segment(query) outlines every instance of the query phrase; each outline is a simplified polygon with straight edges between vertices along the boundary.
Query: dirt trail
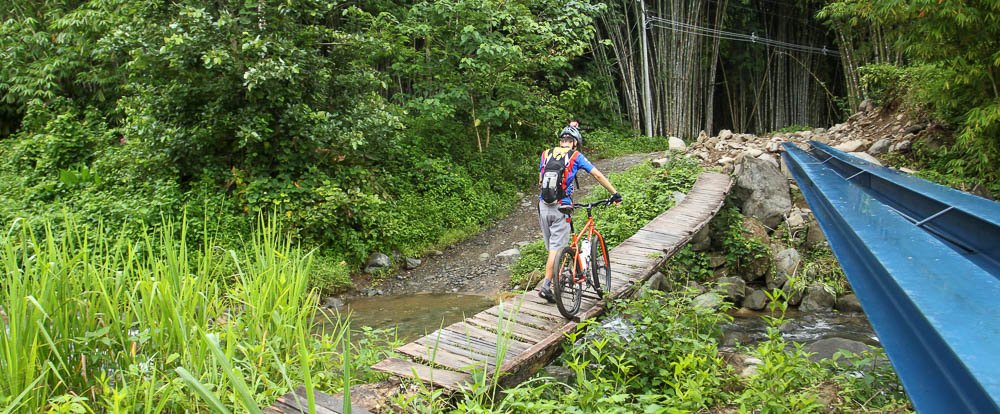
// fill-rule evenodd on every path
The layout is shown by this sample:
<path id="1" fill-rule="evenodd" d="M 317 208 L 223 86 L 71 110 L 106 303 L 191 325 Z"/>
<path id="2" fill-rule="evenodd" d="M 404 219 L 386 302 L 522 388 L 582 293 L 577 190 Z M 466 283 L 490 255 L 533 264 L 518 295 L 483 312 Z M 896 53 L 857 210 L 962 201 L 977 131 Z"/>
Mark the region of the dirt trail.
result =
<path id="1" fill-rule="evenodd" d="M 422 265 L 414 270 L 401 271 L 391 276 L 381 285 L 366 290 L 373 293 L 392 295 L 420 293 L 468 293 L 484 295 L 493 295 L 505 288 L 510 278 L 509 266 L 514 262 L 496 256 L 502 252 L 541 238 L 541 232 L 538 226 L 536 204 L 537 194 L 532 193 L 523 196 L 518 206 L 508 215 L 480 233 L 450 247 L 440 254 L 424 256 Z M 596 167 L 604 173 L 620 172 L 642 161 L 654 158 L 660 153 L 634 154 L 617 158 L 595 161 Z M 581 172 L 579 179 L 580 189 L 574 193 L 578 197 L 585 195 L 598 183 L 588 174 Z"/>

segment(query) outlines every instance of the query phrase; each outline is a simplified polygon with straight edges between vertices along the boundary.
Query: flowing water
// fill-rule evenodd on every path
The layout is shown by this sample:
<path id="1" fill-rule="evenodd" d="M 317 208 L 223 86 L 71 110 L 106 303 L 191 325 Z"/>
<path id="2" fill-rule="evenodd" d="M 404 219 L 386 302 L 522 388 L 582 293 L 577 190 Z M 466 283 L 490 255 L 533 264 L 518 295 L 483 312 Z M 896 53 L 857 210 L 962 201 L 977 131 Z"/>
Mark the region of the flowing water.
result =
<path id="1" fill-rule="evenodd" d="M 804 313 L 790 308 L 785 315 L 785 322 L 779 329 L 784 339 L 791 341 L 803 343 L 809 343 L 828 338 L 842 338 L 856 341 L 875 346 L 881 346 L 866 317 L 860 313 L 836 313 L 832 312 Z M 723 327 L 725 335 L 724 345 L 732 345 L 738 342 L 745 345 L 755 343 L 767 339 L 767 330 L 768 324 L 762 316 L 770 315 L 766 312 L 757 312 L 742 310 L 731 314 L 734 318 L 733 322 Z"/>

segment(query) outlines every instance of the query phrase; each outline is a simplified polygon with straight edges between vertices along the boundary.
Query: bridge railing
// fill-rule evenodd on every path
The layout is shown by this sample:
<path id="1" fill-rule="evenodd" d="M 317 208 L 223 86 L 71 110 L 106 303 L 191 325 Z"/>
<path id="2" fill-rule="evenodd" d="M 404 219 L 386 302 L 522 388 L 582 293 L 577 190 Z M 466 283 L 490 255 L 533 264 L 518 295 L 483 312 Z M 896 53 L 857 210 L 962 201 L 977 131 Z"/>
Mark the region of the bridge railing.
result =
<path id="1" fill-rule="evenodd" d="M 809 153 L 787 143 L 783 157 L 832 247 L 916 409 L 923 412 L 1000 412 L 1000 298 L 997 258 L 1000 233 L 1000 204 L 959 192 L 864 161 L 819 143 L 813 143 Z"/>

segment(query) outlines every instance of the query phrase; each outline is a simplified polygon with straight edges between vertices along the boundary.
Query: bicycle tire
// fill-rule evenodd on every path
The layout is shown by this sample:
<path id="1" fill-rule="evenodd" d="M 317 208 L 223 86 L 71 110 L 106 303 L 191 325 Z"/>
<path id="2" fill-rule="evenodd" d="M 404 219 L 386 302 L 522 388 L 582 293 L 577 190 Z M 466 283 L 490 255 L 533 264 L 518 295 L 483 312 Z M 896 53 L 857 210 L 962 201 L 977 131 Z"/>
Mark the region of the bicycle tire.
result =
<path id="1" fill-rule="evenodd" d="M 611 293 L 611 272 L 609 256 L 603 237 L 591 236 L 591 255 L 590 268 L 591 274 L 589 278 L 593 280 L 593 284 L 599 297 L 603 298 L 605 293 Z"/>
<path id="2" fill-rule="evenodd" d="M 568 319 L 572 319 L 580 309 L 583 288 L 582 283 L 575 280 L 577 275 L 580 271 L 576 258 L 575 250 L 567 245 L 559 250 L 557 254 L 556 264 L 557 266 L 552 285 L 557 308 L 562 315 Z"/>

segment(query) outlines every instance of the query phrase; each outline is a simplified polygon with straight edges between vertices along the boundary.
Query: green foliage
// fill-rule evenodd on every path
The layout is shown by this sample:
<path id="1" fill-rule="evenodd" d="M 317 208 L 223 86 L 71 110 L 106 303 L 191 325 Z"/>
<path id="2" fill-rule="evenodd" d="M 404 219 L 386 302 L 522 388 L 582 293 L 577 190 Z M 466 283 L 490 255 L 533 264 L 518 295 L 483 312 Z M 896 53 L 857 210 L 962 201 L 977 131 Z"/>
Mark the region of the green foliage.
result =
<path id="1" fill-rule="evenodd" d="M 194 397 L 198 393 L 210 405 L 251 407 L 271 400 L 304 382 L 336 388 L 344 379 L 332 375 L 349 369 L 360 380 L 368 379 L 369 371 L 354 369 L 352 363 L 369 364 L 377 348 L 366 342 L 360 358 L 346 358 L 344 351 L 337 349 L 343 337 L 351 335 L 345 321 L 330 322 L 324 331 L 316 332 L 314 314 L 317 297 L 308 287 L 311 257 L 299 249 L 275 227 L 263 223 L 245 243 L 226 247 L 210 236 L 195 245 L 187 236 L 188 226 L 167 223 L 139 238 L 92 238 L 87 229 L 69 221 L 62 234 L 36 233 L 27 227 L 9 226 L 0 241 L 0 304 L 6 329 L 0 329 L 0 401 L 12 412 L 40 412 L 48 409 L 95 412 L 203 412 L 209 407 Z"/>
<path id="2" fill-rule="evenodd" d="M 803 289 L 807 286 L 814 284 L 821 284 L 827 287 L 827 289 L 838 296 L 845 294 L 851 290 L 847 278 L 832 251 L 828 248 L 812 249 L 806 252 L 802 257 L 802 261 L 800 265 L 801 271 L 797 273 L 795 277 L 790 277 L 792 285 Z"/>
<path id="3" fill-rule="evenodd" d="M 816 390 L 827 373 L 816 363 L 811 362 L 801 343 L 787 343 L 781 335 L 779 328 L 784 322 L 784 312 L 787 307 L 787 303 L 779 298 L 784 295 L 778 290 L 768 294 L 772 313 L 780 307 L 780 316 L 776 317 L 764 316 L 769 325 L 767 329 L 768 340 L 761 342 L 752 353 L 763 362 L 757 366 L 756 372 L 747 379 L 746 386 L 735 399 L 742 413 L 762 408 L 765 412 L 820 412 L 823 407 L 819 402 Z"/>
<path id="4" fill-rule="evenodd" d="M 996 52 L 1000 47 L 1000 4 L 993 1 L 979 1 L 940 3 L 881 0 L 870 2 L 840 1 L 829 4 L 822 14 L 836 21 L 878 27 L 886 39 L 895 39 L 893 49 L 904 52 L 909 61 L 904 69 L 881 65 L 867 68 L 867 85 L 879 96 L 902 96 L 906 107 L 925 108 L 942 123 L 959 127 L 957 145 L 944 156 L 944 169 L 936 169 L 939 173 L 964 177 L 979 177 L 979 182 L 993 188 L 1000 179 L 996 166 L 1000 160 L 1000 142 L 995 138 L 1000 131 L 1000 69 L 1000 61 Z M 894 82 L 903 83 L 895 93 L 889 90 Z"/>
<path id="5" fill-rule="evenodd" d="M 703 282 L 708 280 L 714 276 L 714 272 L 710 265 L 707 255 L 701 252 L 696 252 L 692 250 L 690 244 L 686 245 L 665 263 L 661 270 L 668 280 L 675 281 L 690 281 Z"/>
<path id="6" fill-rule="evenodd" d="M 346 286 L 344 265 L 355 270 L 372 252 L 396 250 L 412 254 L 465 237 L 508 209 L 515 193 L 532 182 L 532 157 L 566 118 L 589 105 L 591 83 L 568 72 L 594 38 L 593 19 L 603 6 L 589 2 L 555 0 L 418 2 L 404 7 L 390 3 L 354 4 L 322 1 L 225 3 L 182 1 L 154 5 L 131 0 L 103 0 L 80 3 L 18 2 L 0 13 L 0 136 L 11 136 L 0 142 L 0 219 L 58 223 L 55 217 L 66 213 L 93 227 L 103 223 L 107 232 L 137 235 L 163 217 L 212 216 L 233 240 L 249 234 L 258 213 L 275 214 L 295 239 L 322 250 L 315 284 L 333 288 Z"/>
<path id="7" fill-rule="evenodd" d="M 811 130 L 812 128 L 807 125 L 803 125 L 793 124 L 781 128 L 776 132 L 787 133 Z"/>
<path id="8" fill-rule="evenodd" d="M 535 272 L 544 269 L 548 253 L 543 240 L 537 240 L 520 248 L 520 256 L 516 262 L 510 267 L 511 275 L 510 286 L 520 286 L 527 289 L 535 287 L 529 285 L 531 281 L 530 276 Z"/>
<path id="9" fill-rule="evenodd" d="M 701 171 L 700 165 L 694 160 L 674 154 L 663 168 L 657 169 L 648 164 L 641 164 L 623 173 L 610 174 L 609 178 L 624 198 L 622 205 L 595 210 L 596 219 L 599 223 L 599 229 L 610 248 L 619 244 L 651 220 L 674 205 L 674 192 L 686 193 L 693 185 Z M 610 196 L 604 188 L 598 187 L 585 201 L 606 198 Z M 585 211 L 577 211 L 574 215 L 574 222 L 581 223 L 586 221 Z"/>
<path id="10" fill-rule="evenodd" d="M 824 365 L 833 371 L 835 375 L 833 379 L 840 389 L 838 396 L 843 400 L 842 405 L 844 409 L 849 410 L 859 407 L 864 407 L 873 411 L 877 410 L 899 412 L 912 410 L 911 404 L 897 376 L 883 350 L 879 348 L 872 348 L 860 354 L 854 354 L 844 351 L 838 351 L 832 359 L 822 361 Z"/>
<path id="11" fill-rule="evenodd" d="M 885 64 L 874 64 L 861 67 L 859 70 L 861 87 L 867 97 L 870 98 L 875 105 L 880 106 L 890 104 L 900 98 L 899 94 L 903 93 L 907 90 L 908 76 L 905 69 L 895 65 Z"/>
<path id="12" fill-rule="evenodd" d="M 722 235 L 722 247 L 726 255 L 726 262 L 727 266 L 737 271 L 744 271 L 752 262 L 770 253 L 769 247 L 765 245 L 759 240 L 753 237 L 743 225 L 744 218 L 737 208 L 731 206 L 722 210 L 710 224 L 716 227 L 714 233 Z"/>
<path id="13" fill-rule="evenodd" d="M 649 137 L 639 134 L 635 131 L 618 130 L 600 127 L 595 130 L 586 132 L 584 150 L 591 158 L 612 158 L 628 154 L 664 151 L 670 146 L 666 137 Z"/>

